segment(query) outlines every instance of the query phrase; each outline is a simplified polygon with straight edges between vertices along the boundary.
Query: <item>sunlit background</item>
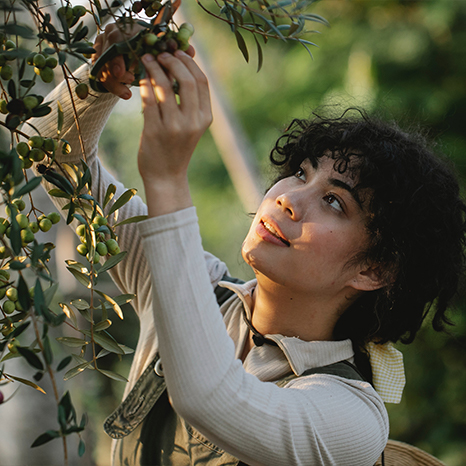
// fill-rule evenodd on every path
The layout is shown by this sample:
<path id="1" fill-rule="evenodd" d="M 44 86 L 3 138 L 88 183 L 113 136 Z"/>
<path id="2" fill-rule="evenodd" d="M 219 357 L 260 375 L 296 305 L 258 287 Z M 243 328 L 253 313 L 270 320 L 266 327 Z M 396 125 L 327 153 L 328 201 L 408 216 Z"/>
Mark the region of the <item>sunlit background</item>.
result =
<path id="1" fill-rule="evenodd" d="M 309 37 L 319 46 L 311 49 L 313 59 L 299 44 L 292 47 L 282 43 L 269 43 L 264 48 L 265 56 L 262 70 L 256 74 L 257 61 L 254 42 L 250 40 L 250 63 L 246 64 L 227 25 L 211 19 L 199 9 L 193 0 L 185 0 L 184 15 L 196 28 L 195 38 L 227 108 L 239 123 L 238 134 L 253 159 L 249 162 L 260 170 L 259 189 L 263 192 L 271 178 L 268 165 L 268 155 L 281 131 L 292 118 L 309 116 L 313 111 L 330 110 L 337 113 L 344 108 L 357 105 L 407 126 L 421 124 L 438 141 L 439 149 L 451 156 L 462 179 L 466 174 L 466 2 L 451 0 L 398 1 L 394 0 L 321 0 L 311 10 L 326 18 L 332 26 L 315 25 L 319 32 Z M 460 296 L 453 318 L 456 324 L 449 335 L 435 334 L 427 325 L 420 331 L 416 342 L 409 346 L 399 346 L 405 357 L 407 384 L 402 404 L 388 406 L 391 422 L 391 438 L 411 443 L 433 454 L 450 466 L 466 465 L 466 318 L 464 296 Z M 241 202 L 212 136 L 206 133 L 196 152 L 190 170 L 193 197 L 198 210 L 205 248 L 223 259 L 228 265 L 232 275 L 247 279 L 253 276 L 241 260 L 240 247 L 249 225 L 251 208 Z M 57 440 L 34 450 L 28 448 L 39 433 L 56 427 L 55 404 L 44 395 L 24 386 L 13 399 L 0 407 L 0 466 L 62 465 L 62 444 Z M 77 439 L 70 438 L 71 464 L 104 466 L 109 464 L 110 440 L 102 430 L 103 421 L 118 404 L 124 385 L 88 371 L 63 385 L 71 392 L 79 413 L 88 412 L 89 426 L 85 432 L 86 452 L 84 459 L 77 461 Z M 135 88 L 133 100 L 118 104 L 100 141 L 100 157 L 119 180 L 143 193 L 136 165 L 136 157 L 142 122 L 138 92 Z M 79 288 L 61 263 L 74 257 L 77 241 L 64 225 L 57 234 L 55 255 L 61 286 L 57 300 L 65 301 L 84 295 L 84 287 Z M 124 322 L 113 317 L 113 333 L 118 341 L 134 348 L 137 340 L 138 326 L 133 310 L 127 305 Z M 113 367 L 122 374 L 128 374 L 131 358 L 127 356 L 120 361 L 115 357 Z M 110 293 L 117 293 L 110 281 L 106 285 Z"/>

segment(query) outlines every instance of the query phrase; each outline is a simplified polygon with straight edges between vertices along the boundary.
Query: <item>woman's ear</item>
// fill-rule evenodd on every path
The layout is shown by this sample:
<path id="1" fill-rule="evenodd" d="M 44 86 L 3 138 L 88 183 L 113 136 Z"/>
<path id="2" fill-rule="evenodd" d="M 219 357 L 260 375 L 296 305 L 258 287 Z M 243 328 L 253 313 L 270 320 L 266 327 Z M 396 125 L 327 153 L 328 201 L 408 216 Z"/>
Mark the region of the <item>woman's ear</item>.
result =
<path id="1" fill-rule="evenodd" d="M 392 280 L 392 274 L 388 273 L 385 267 L 380 264 L 374 264 L 360 269 L 348 285 L 356 290 L 361 291 L 374 291 L 388 285 Z"/>

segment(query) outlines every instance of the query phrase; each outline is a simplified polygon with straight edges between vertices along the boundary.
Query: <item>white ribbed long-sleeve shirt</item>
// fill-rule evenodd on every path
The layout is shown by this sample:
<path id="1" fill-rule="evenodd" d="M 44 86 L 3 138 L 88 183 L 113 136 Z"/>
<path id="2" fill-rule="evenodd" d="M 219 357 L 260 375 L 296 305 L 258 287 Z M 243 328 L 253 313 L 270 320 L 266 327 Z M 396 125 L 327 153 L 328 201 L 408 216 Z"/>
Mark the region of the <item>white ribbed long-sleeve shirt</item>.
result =
<path id="1" fill-rule="evenodd" d="M 255 280 L 243 285 L 230 285 L 236 294 L 219 309 L 212 289 L 227 271 L 226 266 L 216 258 L 203 251 L 194 207 L 141 222 L 118 227 L 119 245 L 128 252 L 127 258 L 110 272 L 121 292 L 137 294 L 133 304 L 140 320 L 140 334 L 125 393 L 125 397 L 157 352 L 161 354 L 167 386 L 174 409 L 206 437 L 247 464 L 272 466 L 311 465 L 369 466 L 374 464 L 385 446 L 388 436 L 388 417 L 382 400 L 368 383 L 325 374 L 318 374 L 294 379 L 283 389 L 272 383 L 292 371 L 299 375 L 307 369 L 326 365 L 342 360 L 352 361 L 353 353 L 350 340 L 334 342 L 309 342 L 280 335 L 266 335 L 277 342 L 278 346 L 253 347 L 242 365 L 240 358 L 249 331 L 242 318 L 243 307 L 250 316 L 250 299 Z M 125 190 L 102 166 L 97 156 L 98 139 L 117 99 L 109 94 L 76 102 L 87 156 L 93 179 L 93 194 L 101 201 L 110 183 L 117 184 L 117 197 Z M 66 115 L 62 135 L 73 147 L 72 153 L 59 159 L 77 164 L 82 156 L 66 86 L 61 85 L 45 100 L 60 101 Z M 147 210 L 140 198 L 136 197 L 120 210 L 119 219 L 145 214 Z M 54 111 L 50 116 L 32 122 L 45 138 L 56 133 L 56 115 Z M 75 75 L 86 80 L 87 69 L 84 65 Z M 53 198 L 59 208 L 64 200 Z"/>

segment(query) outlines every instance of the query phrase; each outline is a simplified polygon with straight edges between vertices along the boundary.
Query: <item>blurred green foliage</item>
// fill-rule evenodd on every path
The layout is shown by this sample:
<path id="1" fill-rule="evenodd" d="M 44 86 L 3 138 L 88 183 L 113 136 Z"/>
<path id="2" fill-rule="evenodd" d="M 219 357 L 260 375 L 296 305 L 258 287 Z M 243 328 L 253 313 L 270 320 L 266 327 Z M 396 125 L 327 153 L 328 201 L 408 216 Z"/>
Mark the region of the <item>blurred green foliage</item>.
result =
<path id="1" fill-rule="evenodd" d="M 227 26 L 207 19 L 192 2 L 185 2 L 185 13 L 196 28 L 195 38 L 203 43 L 217 79 L 238 114 L 266 178 L 268 154 L 281 130 L 292 118 L 309 116 L 312 111 L 339 111 L 348 106 L 360 106 L 385 118 L 399 121 L 402 126 L 421 125 L 438 141 L 441 150 L 451 157 L 464 180 L 466 173 L 466 2 L 438 0 L 407 1 L 397 0 L 322 0 L 312 10 L 329 20 L 331 28 L 320 27 L 322 34 L 310 38 L 320 46 L 312 49 L 313 61 L 302 47 L 277 43 L 266 46 L 263 69 L 257 75 L 254 54 L 247 66 Z M 466 465 L 466 299 L 462 293 L 452 317 L 456 325 L 450 329 L 451 334 L 437 334 L 426 323 L 413 344 L 406 347 L 400 345 L 405 357 L 407 384 L 402 404 L 388 406 L 391 422 L 391 437 L 414 444 L 439 457 L 450 466 Z M 234 275 L 249 279 L 252 275 L 242 263 L 239 250 L 249 224 L 248 214 L 241 206 L 211 138 L 207 135 L 197 150 L 191 169 L 193 197 L 198 208 L 205 248 L 224 259 Z M 102 152 L 111 157 L 118 176 L 128 185 L 138 186 L 135 159 L 141 116 L 135 109 L 131 135 L 127 129 L 127 110 L 112 116 L 101 142 Z"/>

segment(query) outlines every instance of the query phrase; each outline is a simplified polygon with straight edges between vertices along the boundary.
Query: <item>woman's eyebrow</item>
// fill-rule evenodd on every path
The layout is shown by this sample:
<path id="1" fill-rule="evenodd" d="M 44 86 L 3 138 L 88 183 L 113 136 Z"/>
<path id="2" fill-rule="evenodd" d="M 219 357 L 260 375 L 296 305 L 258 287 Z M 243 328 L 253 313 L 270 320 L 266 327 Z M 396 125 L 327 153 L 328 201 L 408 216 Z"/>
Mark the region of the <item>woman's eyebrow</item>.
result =
<path id="1" fill-rule="evenodd" d="M 364 208 L 362 203 L 357 193 L 356 189 L 340 179 L 332 178 L 330 178 L 329 181 L 332 186 L 338 187 L 343 189 L 350 193 L 351 196 L 357 204 L 362 211 Z"/>

